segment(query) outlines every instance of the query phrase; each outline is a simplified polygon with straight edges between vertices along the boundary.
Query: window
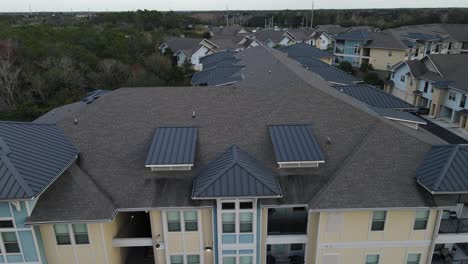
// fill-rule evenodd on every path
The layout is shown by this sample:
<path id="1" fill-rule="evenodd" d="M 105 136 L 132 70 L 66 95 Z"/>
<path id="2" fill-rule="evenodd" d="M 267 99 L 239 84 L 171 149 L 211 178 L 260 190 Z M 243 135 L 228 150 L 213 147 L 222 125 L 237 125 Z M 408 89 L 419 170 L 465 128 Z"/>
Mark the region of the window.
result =
<path id="1" fill-rule="evenodd" d="M 454 101 L 456 101 L 457 97 L 457 94 L 454 92 L 449 92 L 449 100 Z"/>
<path id="2" fill-rule="evenodd" d="M 249 233 L 253 232 L 253 213 L 247 213 L 243 212 L 239 214 L 240 222 L 240 232 L 243 233 Z"/>
<path id="3" fill-rule="evenodd" d="M 6 253 L 20 253 L 20 250 L 17 237 L 15 232 L 3 232 L 2 235 L 2 237 Z"/>
<path id="4" fill-rule="evenodd" d="M 392 51 L 389 51 L 388 54 L 389 57 L 392 57 Z"/>
<path id="5" fill-rule="evenodd" d="M 89 240 L 87 226 L 86 224 L 72 224 L 75 241 L 76 244 L 89 244 Z"/>
<path id="6" fill-rule="evenodd" d="M 416 211 L 415 218 L 414 226 L 414 230 L 426 230 L 430 212 L 429 210 L 424 210 L 426 211 Z"/>
<path id="7" fill-rule="evenodd" d="M 57 245 L 70 245 L 71 243 L 69 228 L 68 224 L 55 224 L 54 227 L 55 234 Z"/>
<path id="8" fill-rule="evenodd" d="M 425 81 L 424 90 L 423 89 L 424 93 L 427 93 L 428 92 L 429 82 Z"/>
<path id="9" fill-rule="evenodd" d="M 387 66 L 387 70 L 391 68 L 391 64 L 389 63 L 388 62 L 386 68 Z"/>
<path id="10" fill-rule="evenodd" d="M 198 220 L 197 211 L 184 211 L 184 215 L 185 231 L 198 231 Z"/>
<path id="11" fill-rule="evenodd" d="M 372 217 L 371 231 L 383 231 L 385 227 L 386 213 L 386 211 L 374 211 Z"/>
<path id="12" fill-rule="evenodd" d="M 448 45 L 448 50 L 450 51 L 452 48 L 453 43 L 451 41 Z"/>
<path id="13" fill-rule="evenodd" d="M 1 220 L 0 223 L 0 228 L 14 228 L 14 225 L 12 220 Z"/>
<path id="14" fill-rule="evenodd" d="M 233 203 L 222 203 L 222 210 L 235 210 L 235 203 L 231 202 Z"/>
<path id="15" fill-rule="evenodd" d="M 440 50 L 440 45 L 435 45 L 435 51 L 437 54 Z"/>
<path id="16" fill-rule="evenodd" d="M 460 106 L 462 108 L 464 108 L 466 104 L 467 96 L 468 95 L 462 95 L 460 103 L 459 107 Z"/>
<path id="17" fill-rule="evenodd" d="M 240 256 L 239 259 L 239 264 L 252 264 L 253 262 L 253 257 L 251 256 Z"/>
<path id="18" fill-rule="evenodd" d="M 168 231 L 171 232 L 180 232 L 181 230 L 180 216 L 180 212 L 176 211 L 170 211 L 172 212 L 167 212 L 167 219 Z"/>
<path id="19" fill-rule="evenodd" d="M 413 86 L 413 78 L 411 78 L 410 81 L 410 85 Z"/>
<path id="20" fill-rule="evenodd" d="M 391 78 L 394 79 L 395 77 L 395 73 L 393 71 L 392 76 Z"/>
<path id="21" fill-rule="evenodd" d="M 405 75 L 401 75 L 400 80 L 402 83 L 405 83 L 406 79 L 406 76 Z"/>
<path id="22" fill-rule="evenodd" d="M 236 264 L 236 257 L 232 256 L 226 256 L 224 257 L 223 258 L 223 263 L 221 264 Z"/>
<path id="23" fill-rule="evenodd" d="M 183 256 L 181 255 L 176 255 L 174 256 L 170 256 L 170 263 L 173 264 L 182 264 L 184 263 L 183 258 Z"/>
<path id="24" fill-rule="evenodd" d="M 371 255 L 367 255 L 366 258 L 366 264 L 379 264 L 379 262 L 380 256 L 378 254 L 375 254 Z"/>
<path id="25" fill-rule="evenodd" d="M 253 203 L 251 202 L 240 202 L 239 204 L 239 208 L 242 209 L 252 209 L 253 207 Z"/>
<path id="26" fill-rule="evenodd" d="M 290 251 L 301 251 L 305 248 L 304 247 L 303 248 L 304 244 L 291 244 L 290 247 Z"/>
<path id="27" fill-rule="evenodd" d="M 198 255 L 188 255 L 187 258 L 187 263 L 190 264 L 200 264 L 200 256 Z"/>
<path id="28" fill-rule="evenodd" d="M 223 213 L 222 216 L 222 229 L 223 233 L 235 233 L 235 213 Z"/>
<path id="29" fill-rule="evenodd" d="M 410 253 L 409 255 L 408 253 L 406 264 L 418 264 L 420 263 L 421 255 L 420 253 Z"/>

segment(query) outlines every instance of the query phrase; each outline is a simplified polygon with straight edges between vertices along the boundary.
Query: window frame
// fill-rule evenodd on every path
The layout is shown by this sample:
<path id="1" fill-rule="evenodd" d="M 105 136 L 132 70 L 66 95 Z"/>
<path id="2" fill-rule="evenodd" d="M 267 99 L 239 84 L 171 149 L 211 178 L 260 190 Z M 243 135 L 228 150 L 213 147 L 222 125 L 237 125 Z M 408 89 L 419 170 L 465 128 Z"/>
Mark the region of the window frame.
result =
<path id="1" fill-rule="evenodd" d="M 380 264 L 381 257 L 381 253 L 368 253 L 370 254 L 366 254 L 365 257 L 365 264 Z M 367 257 L 369 256 L 378 256 L 377 263 L 368 263 L 367 261 Z"/>
<path id="2" fill-rule="evenodd" d="M 414 216 L 413 229 L 411 230 L 418 231 L 422 231 L 427 230 L 428 225 L 431 214 L 431 211 L 429 210 L 416 210 Z M 420 219 L 418 220 L 417 215 L 418 212 L 427 212 L 427 218 L 425 219 Z M 425 223 L 424 228 L 416 228 L 416 225 L 417 221 L 421 221 L 425 221 Z"/>
<path id="3" fill-rule="evenodd" d="M 22 251 L 21 244 L 19 238 L 18 232 L 16 230 L 14 231 L 8 231 L 0 232 L 1 248 L 1 253 L 7 255 L 17 255 L 21 254 L 22 256 Z M 11 233 L 15 235 L 16 242 L 9 242 L 5 242 L 3 235 L 3 234 L 7 233 Z M 14 243 L 16 244 L 18 248 L 18 252 L 7 252 L 6 245 L 7 243 L 10 244 Z"/>
<path id="4" fill-rule="evenodd" d="M 408 252 L 406 255 L 405 264 L 421 264 L 422 253 L 420 252 Z M 410 255 L 419 255 L 419 259 L 418 263 L 412 262 L 414 263 L 408 263 L 408 259 Z"/>
<path id="5" fill-rule="evenodd" d="M 53 224 L 52 228 L 53 228 L 55 238 L 56 246 L 87 246 L 91 245 L 91 243 L 89 235 L 89 227 L 87 223 L 76 223 L 70 224 Z M 56 225 L 66 225 L 67 227 L 69 238 L 70 244 L 59 244 L 57 238 L 57 234 L 55 228 Z M 73 227 L 73 225 L 80 225 L 78 224 L 82 224 L 86 226 L 87 243 L 78 243 L 76 242 L 75 233 Z M 80 234 L 78 235 L 82 235 L 84 234 Z"/>
<path id="6" fill-rule="evenodd" d="M 371 232 L 385 232 L 386 224 L 388 216 L 388 211 L 386 210 L 375 210 L 377 211 L 372 211 L 371 218 L 369 230 Z M 383 222 L 383 226 L 382 230 L 373 230 L 374 216 L 374 214 L 377 212 L 384 212 L 385 216 L 383 220 L 384 221 L 380 220 L 378 221 Z"/>
<path id="7" fill-rule="evenodd" d="M 164 219 L 163 219 L 166 231 L 169 233 L 175 233 L 196 232 L 200 232 L 201 228 L 200 220 L 201 218 L 201 211 L 198 209 L 193 208 L 193 209 L 174 210 L 170 210 L 164 211 Z M 196 224 L 197 230 L 187 230 L 186 226 L 185 215 L 186 212 L 195 212 L 196 214 Z M 169 226 L 168 213 L 178 213 L 179 215 L 179 224 L 180 230 L 176 231 L 171 231 L 169 230 Z M 195 221 L 191 221 L 189 222 L 193 222 Z"/>

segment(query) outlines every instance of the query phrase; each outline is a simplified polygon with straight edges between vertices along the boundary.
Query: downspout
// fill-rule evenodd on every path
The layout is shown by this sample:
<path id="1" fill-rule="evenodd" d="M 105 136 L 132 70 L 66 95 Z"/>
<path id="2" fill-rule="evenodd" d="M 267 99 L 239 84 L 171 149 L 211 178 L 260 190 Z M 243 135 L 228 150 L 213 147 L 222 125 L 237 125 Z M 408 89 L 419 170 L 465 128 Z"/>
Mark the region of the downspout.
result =
<path id="1" fill-rule="evenodd" d="M 439 231 L 441 220 L 443 214 L 443 210 L 439 209 L 437 212 L 437 216 L 436 223 L 434 227 L 429 253 L 427 257 L 427 264 L 431 264 L 432 262 L 432 257 L 434 253 L 435 245 L 435 244 Z"/>

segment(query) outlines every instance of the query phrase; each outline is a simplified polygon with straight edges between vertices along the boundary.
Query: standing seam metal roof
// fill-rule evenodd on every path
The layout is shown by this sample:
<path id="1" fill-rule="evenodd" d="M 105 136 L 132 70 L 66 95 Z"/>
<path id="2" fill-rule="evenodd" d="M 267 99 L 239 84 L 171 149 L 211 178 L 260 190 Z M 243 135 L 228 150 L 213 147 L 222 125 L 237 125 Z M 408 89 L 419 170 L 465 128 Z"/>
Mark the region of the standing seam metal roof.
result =
<path id="1" fill-rule="evenodd" d="M 261 166 L 256 160 L 241 150 L 236 146 L 232 146 L 211 162 L 196 176 L 193 183 L 192 196 L 193 199 L 223 198 L 242 197 L 264 197 L 278 198 L 282 197 L 282 193 L 280 185 L 275 174 Z"/>
<path id="2" fill-rule="evenodd" d="M 405 109 L 411 109 L 415 108 L 415 107 L 396 97 L 392 95 L 388 94 L 381 90 L 375 87 L 368 85 L 347 85 L 343 86 L 334 86 L 334 88 L 367 104 L 374 107 L 382 108 Z"/>
<path id="3" fill-rule="evenodd" d="M 304 57 L 325 58 L 332 58 L 333 54 L 330 53 L 316 48 L 310 45 L 303 43 L 298 43 L 293 45 L 284 47 L 279 50 L 285 53 L 290 57 Z"/>
<path id="4" fill-rule="evenodd" d="M 468 192 L 468 146 L 464 145 L 444 145 L 442 146 L 433 146 L 427 155 L 423 163 L 417 171 L 417 176 L 418 182 L 431 192 L 436 193 L 464 193 Z"/>
<path id="5" fill-rule="evenodd" d="M 317 141 L 310 125 L 275 125 L 269 127 L 270 135 L 274 149 L 277 162 L 290 162 L 313 161 L 324 161 L 325 159 L 320 146 Z"/>
<path id="6" fill-rule="evenodd" d="M 64 135 L 63 132 L 54 125 L 50 125 L 30 123 L 0 122 L 0 199 L 12 199 L 31 198 L 38 195 L 78 157 L 78 151 Z"/>
<path id="7" fill-rule="evenodd" d="M 216 67 L 197 72 L 194 74 L 191 81 L 193 85 L 203 85 L 214 86 L 226 84 L 242 80 L 242 76 L 241 76 L 240 72 L 245 66 L 219 66 L 221 67 Z"/>
<path id="8" fill-rule="evenodd" d="M 147 166 L 158 165 L 193 164 L 194 160 L 197 137 L 197 128 L 193 127 L 162 127 L 156 129 L 148 154 L 145 164 Z"/>

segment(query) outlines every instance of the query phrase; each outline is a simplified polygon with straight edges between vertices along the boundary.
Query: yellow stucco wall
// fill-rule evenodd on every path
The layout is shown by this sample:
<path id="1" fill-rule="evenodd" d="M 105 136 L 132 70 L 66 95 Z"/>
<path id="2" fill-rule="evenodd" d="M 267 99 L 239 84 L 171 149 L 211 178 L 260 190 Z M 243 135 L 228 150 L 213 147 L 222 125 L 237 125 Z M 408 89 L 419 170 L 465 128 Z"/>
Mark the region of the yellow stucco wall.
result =
<path id="1" fill-rule="evenodd" d="M 324 58 L 320 59 L 321 61 L 326 63 L 330 65 L 332 65 L 333 61 L 333 58 Z"/>
<path id="2" fill-rule="evenodd" d="M 405 60 L 405 52 L 403 51 L 395 50 L 391 50 L 392 56 L 389 56 L 389 52 L 390 50 L 382 49 L 377 49 L 374 48 L 370 49 L 370 63 L 375 68 L 373 69 L 382 70 L 388 70 L 387 67 L 387 63 L 390 63 L 390 66 L 392 66 L 404 60 Z"/>
<path id="3" fill-rule="evenodd" d="M 430 250 L 430 243 L 436 223 L 437 214 L 437 210 L 431 210 L 426 230 L 413 230 L 413 226 L 416 212 L 412 210 L 388 210 L 384 231 L 370 231 L 372 216 L 372 211 L 361 211 L 335 212 L 333 214 L 341 216 L 342 221 L 339 229 L 331 229 L 336 232 L 327 231 L 328 216 L 333 213 L 321 212 L 319 218 L 319 245 L 317 248 L 317 261 L 308 263 L 315 263 L 319 264 L 323 263 L 323 256 L 329 254 L 338 254 L 340 259 L 340 263 L 365 263 L 365 255 L 374 252 L 379 253 L 381 259 L 380 264 L 404 263 L 408 253 L 422 253 L 421 263 L 425 263 Z M 312 251 L 310 243 L 315 243 L 312 236 L 309 236 L 309 251 Z M 405 242 L 405 246 L 399 246 Z"/>
<path id="4" fill-rule="evenodd" d="M 213 248 L 213 241 L 214 243 L 213 234 L 213 211 L 211 208 L 201 209 L 202 220 L 203 240 L 203 248 L 209 247 Z M 204 251 L 204 263 L 206 264 L 210 264 L 214 263 L 214 255 L 213 251 Z"/>
<path id="5" fill-rule="evenodd" d="M 117 216 L 112 223 L 104 223 L 88 224 L 89 245 L 57 245 L 53 225 L 40 225 L 40 229 L 43 240 L 46 257 L 49 264 L 59 264 L 68 263 L 85 264 L 106 263 L 106 256 L 108 260 L 108 263 L 123 264 L 126 257 L 126 250 L 121 248 L 116 248 L 112 247 L 112 238 L 117 234 L 122 220 Z"/>
<path id="6" fill-rule="evenodd" d="M 317 237 L 319 229 L 319 221 L 320 213 L 316 212 L 318 213 L 309 213 L 308 232 L 308 238 L 307 253 L 306 260 L 307 258 L 307 263 L 315 263 L 316 261 L 317 247 Z"/>

